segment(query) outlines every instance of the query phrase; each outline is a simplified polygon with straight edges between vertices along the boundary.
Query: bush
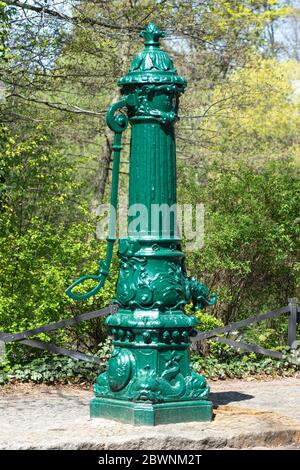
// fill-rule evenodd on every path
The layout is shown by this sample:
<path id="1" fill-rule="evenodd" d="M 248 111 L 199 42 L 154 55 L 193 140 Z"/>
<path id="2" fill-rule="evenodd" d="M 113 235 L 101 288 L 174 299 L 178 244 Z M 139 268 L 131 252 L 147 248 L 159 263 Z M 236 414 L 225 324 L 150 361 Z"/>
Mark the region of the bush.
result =
<path id="1" fill-rule="evenodd" d="M 246 377 L 257 375 L 274 377 L 279 376 L 285 377 L 292 376 L 300 372 L 300 366 L 289 356 L 287 356 L 281 360 L 274 359 L 267 357 L 256 357 L 256 355 L 252 353 L 240 355 L 234 352 L 227 351 L 227 355 L 222 357 L 217 356 L 201 357 L 198 355 L 192 355 L 193 369 L 202 374 L 208 379 L 214 380 L 230 378 L 242 379 Z"/>
<path id="2" fill-rule="evenodd" d="M 283 158 L 279 160 L 267 162 L 256 168 L 248 161 L 236 161 L 234 165 L 222 166 L 215 164 L 208 167 L 208 176 L 206 184 L 199 184 L 192 174 L 187 176 L 188 182 L 180 186 L 180 200 L 186 203 L 204 203 L 205 211 L 205 231 L 204 248 L 187 253 L 187 266 L 190 273 L 201 275 L 203 282 L 218 294 L 218 302 L 210 312 L 225 324 L 287 304 L 288 297 L 295 297 L 300 281 L 299 251 L 300 247 L 300 225 L 299 221 L 300 189 L 299 166 L 292 158 Z"/>
<path id="3" fill-rule="evenodd" d="M 113 295 L 117 269 L 113 265 L 112 274 L 97 296 L 81 302 L 70 301 L 64 290 L 78 277 L 83 274 L 98 272 L 97 259 L 104 256 L 105 244 L 98 241 L 95 237 L 96 218 L 90 213 L 89 202 L 82 197 L 81 186 L 67 157 L 58 149 L 54 147 L 45 130 L 39 128 L 36 133 L 27 140 L 14 139 L 2 130 L 6 137 L 0 135 L 1 144 L 0 165 L 0 330 L 6 332 L 18 332 L 106 306 Z M 99 318 L 88 322 L 83 322 L 75 327 L 59 330 L 50 334 L 51 341 L 66 348 L 75 347 L 88 352 L 96 352 L 98 343 L 105 339 L 106 335 L 103 319 Z M 7 345 L 7 355 L 11 364 L 30 362 L 33 358 L 41 355 L 40 351 L 11 343 Z M 40 339 L 48 341 L 50 336 L 40 335 Z"/>
<path id="4" fill-rule="evenodd" d="M 0 385 L 9 382 L 13 382 L 17 381 L 22 382 L 44 383 L 48 384 L 59 383 L 65 384 L 70 383 L 86 383 L 90 384 L 95 382 L 98 374 L 103 371 L 106 366 L 107 360 L 111 351 L 111 341 L 107 340 L 104 344 L 101 345 L 96 355 L 101 359 L 101 364 L 95 363 L 84 362 L 80 360 L 75 360 L 68 357 L 49 355 L 45 354 L 43 357 L 37 358 L 26 364 L 16 364 L 11 367 L 7 364 L 2 366 L 2 371 L 0 368 Z"/>

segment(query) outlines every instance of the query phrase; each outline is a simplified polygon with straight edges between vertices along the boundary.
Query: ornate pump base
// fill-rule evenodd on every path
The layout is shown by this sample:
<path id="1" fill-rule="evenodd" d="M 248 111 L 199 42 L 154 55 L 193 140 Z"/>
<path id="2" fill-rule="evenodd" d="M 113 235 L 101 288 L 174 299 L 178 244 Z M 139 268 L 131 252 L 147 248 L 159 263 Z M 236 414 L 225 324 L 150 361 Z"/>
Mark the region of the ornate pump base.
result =
<path id="1" fill-rule="evenodd" d="M 195 372 L 190 368 L 188 354 L 189 336 L 194 332 L 193 328 L 196 323 L 195 317 L 185 314 L 180 310 L 162 312 L 157 309 L 147 311 L 138 309 L 133 312 L 121 308 L 117 314 L 111 315 L 107 321 L 114 339 L 114 350 L 108 364 L 107 371 L 99 375 L 97 382 L 94 386 L 95 398 L 91 401 L 90 410 L 92 417 L 100 417 L 113 419 L 138 425 L 151 425 L 190 421 L 209 421 L 212 417 L 212 404 L 206 400 L 209 390 L 205 378 Z"/>
<path id="2" fill-rule="evenodd" d="M 188 349 L 190 336 L 194 334 L 197 321 L 195 317 L 184 313 L 183 308 L 188 301 L 193 301 L 195 309 L 211 303 L 206 288 L 194 279 L 187 277 L 182 262 L 183 254 L 179 249 L 181 245 L 173 240 L 159 240 L 153 241 L 128 239 L 119 241 L 120 270 L 115 301 L 120 307 L 119 311 L 109 317 L 106 322 L 113 338 L 114 350 L 108 364 L 107 371 L 99 375 L 97 382 L 94 386 L 95 397 L 91 402 L 90 408 L 91 416 L 108 418 L 139 425 L 151 425 L 190 421 L 209 421 L 212 417 L 212 404 L 206 400 L 209 390 L 205 378 L 193 371 L 189 364 Z"/>

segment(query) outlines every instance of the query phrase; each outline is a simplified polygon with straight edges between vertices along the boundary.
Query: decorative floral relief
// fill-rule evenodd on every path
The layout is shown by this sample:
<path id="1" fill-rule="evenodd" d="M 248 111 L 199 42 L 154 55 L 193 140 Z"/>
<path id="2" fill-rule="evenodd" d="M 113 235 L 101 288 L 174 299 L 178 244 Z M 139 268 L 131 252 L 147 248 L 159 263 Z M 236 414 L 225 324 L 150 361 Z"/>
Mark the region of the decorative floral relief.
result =
<path id="1" fill-rule="evenodd" d="M 122 257 L 120 261 L 120 272 L 117 287 L 116 302 L 123 306 L 134 308 L 168 308 L 175 309 L 187 303 L 186 292 L 186 280 L 182 272 L 181 265 L 168 261 L 162 261 L 160 266 L 153 268 L 149 263 L 147 257 L 136 257 Z"/>
<path id="2" fill-rule="evenodd" d="M 174 65 L 172 60 L 163 50 L 158 49 L 150 51 L 152 50 L 143 51 L 135 56 L 131 64 L 129 72 L 138 71 L 147 71 L 155 69 L 162 71 L 170 71 L 175 73 Z"/>
<path id="3" fill-rule="evenodd" d="M 176 121 L 178 112 L 179 90 L 182 91 L 180 87 L 176 85 L 164 85 L 154 86 L 150 84 L 147 84 L 129 94 L 127 98 L 128 116 L 131 118 L 135 116 L 148 116 L 153 117 L 165 124 Z M 158 101 L 154 98 L 160 97 Z"/>
<path id="4" fill-rule="evenodd" d="M 166 362 L 164 371 L 161 376 L 157 376 L 155 371 L 148 365 L 138 371 L 125 388 L 121 389 L 117 396 L 120 399 L 124 393 L 124 399 L 135 401 L 162 402 L 176 400 L 183 400 L 199 398 L 205 399 L 209 392 L 209 388 L 206 384 L 206 379 L 192 370 L 189 376 L 184 377 L 180 371 L 180 360 L 183 354 L 173 351 L 169 353 L 169 358 Z M 116 397 L 115 392 L 118 390 L 113 390 L 111 386 L 111 377 L 109 372 L 105 372 L 98 377 L 98 382 L 94 387 L 95 395 L 99 397 Z M 119 378 L 113 382 L 118 382 Z"/>
<path id="5" fill-rule="evenodd" d="M 215 294 L 210 294 L 208 288 L 193 277 L 188 277 L 181 259 L 176 262 L 166 260 L 155 261 L 150 257 L 134 255 L 141 248 L 139 244 L 136 240 L 122 239 L 119 244 L 120 269 L 116 295 L 116 302 L 123 307 L 151 309 L 152 308 L 159 308 L 163 310 L 169 309 L 174 310 L 179 308 L 191 301 L 195 311 L 199 310 L 209 305 L 213 305 L 217 301 Z M 157 242 L 151 245 L 153 252 L 158 252 L 161 248 Z M 169 249 L 177 250 L 177 246 L 175 243 L 170 245 Z"/>
<path id="6" fill-rule="evenodd" d="M 108 364 L 108 369 L 107 373 L 109 381 L 110 388 L 114 391 L 118 391 L 124 388 L 128 383 L 130 379 L 132 374 L 132 370 L 134 366 L 134 357 L 130 351 L 126 349 L 115 348 L 112 353 L 111 357 Z"/>

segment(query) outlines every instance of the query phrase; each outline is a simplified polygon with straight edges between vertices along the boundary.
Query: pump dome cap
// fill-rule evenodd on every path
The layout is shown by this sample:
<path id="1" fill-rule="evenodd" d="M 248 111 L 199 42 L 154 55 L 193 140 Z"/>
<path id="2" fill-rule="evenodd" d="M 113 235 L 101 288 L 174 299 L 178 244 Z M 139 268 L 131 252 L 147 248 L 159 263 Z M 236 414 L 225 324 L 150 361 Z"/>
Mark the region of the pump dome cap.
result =
<path id="1" fill-rule="evenodd" d="M 140 36 L 145 39 L 145 48 L 133 58 L 128 74 L 122 77 L 118 82 L 119 86 L 137 84 L 156 83 L 177 84 L 182 86 L 186 86 L 186 80 L 182 77 L 178 75 L 175 68 L 172 60 L 166 52 L 160 49 L 159 38 L 165 37 L 165 33 L 159 30 L 157 26 L 153 23 L 149 23 L 145 30 L 140 32 Z"/>

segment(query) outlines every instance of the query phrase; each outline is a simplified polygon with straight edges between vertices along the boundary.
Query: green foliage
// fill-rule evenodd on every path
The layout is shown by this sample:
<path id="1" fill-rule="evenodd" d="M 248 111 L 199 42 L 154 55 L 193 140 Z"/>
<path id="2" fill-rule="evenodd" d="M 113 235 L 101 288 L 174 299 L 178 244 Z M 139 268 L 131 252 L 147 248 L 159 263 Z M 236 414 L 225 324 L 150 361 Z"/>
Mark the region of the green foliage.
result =
<path id="1" fill-rule="evenodd" d="M 287 344 L 288 330 L 288 321 L 287 316 L 284 315 L 278 318 L 266 321 L 261 322 L 258 324 L 242 330 L 241 329 L 239 339 L 248 343 L 253 344 L 259 344 L 268 349 L 277 350 L 282 351 L 283 347 Z"/>
<path id="2" fill-rule="evenodd" d="M 296 296 L 299 283 L 299 94 L 297 90 L 299 63 L 267 57 L 274 48 L 264 33 L 266 27 L 275 28 L 277 20 L 292 11 L 283 2 L 275 0 L 252 0 L 164 1 L 96 2 L 78 1 L 75 9 L 61 6 L 66 18 L 29 11 L 32 2 L 26 2 L 27 11 L 0 3 L 0 114 L 7 127 L 0 128 L 0 331 L 16 332 L 106 306 L 113 296 L 117 269 L 114 261 L 111 277 L 96 297 L 79 303 L 70 301 L 63 292 L 79 275 L 98 272 L 97 260 L 104 255 L 105 245 L 95 237 L 98 204 L 106 199 L 110 179 L 111 137 L 105 125 L 105 109 L 118 95 L 116 82 L 128 69 L 132 56 L 142 45 L 136 33 L 148 21 L 157 22 L 169 35 L 163 46 L 171 51 L 179 72 L 187 78 L 189 86 L 181 101 L 181 117 L 177 133 L 179 202 L 205 204 L 205 248 L 188 254 L 187 265 L 191 274 L 200 276 L 218 295 L 218 303 L 210 312 L 197 314 L 200 331 L 209 330 L 228 322 L 286 304 L 288 296 Z M 19 380 L 50 381 L 74 379 L 73 375 L 92 377 L 94 367 L 64 358 L 50 357 L 20 344 L 9 344 L 5 372 Z M 106 334 L 102 318 L 38 337 L 68 348 L 94 353 Z M 210 354 L 216 355 L 206 363 L 208 377 L 210 364 L 216 376 L 231 373 L 243 374 L 248 367 L 252 372 L 284 365 L 280 362 L 249 361 L 231 356 L 225 366 L 216 364 L 228 357 L 228 347 L 209 341 Z M 286 344 L 286 319 L 280 319 L 244 330 L 242 338 L 274 349 Z M 128 165 L 128 132 L 125 136 L 120 193 L 126 193 Z M 55 2 L 45 0 L 44 4 L 55 11 Z"/>
<path id="3" fill-rule="evenodd" d="M 198 321 L 197 329 L 200 331 L 209 331 L 222 326 L 224 325 L 223 322 L 218 319 L 209 313 L 207 312 L 201 312 L 199 311 L 195 313 L 195 315 Z"/>
<path id="4" fill-rule="evenodd" d="M 300 63 L 291 60 L 280 63 L 274 59 L 266 59 L 254 54 L 249 60 L 247 67 L 235 71 L 227 82 L 215 88 L 212 96 L 213 108 L 213 116 L 206 120 L 204 125 L 217 131 L 211 150 L 212 158 L 219 161 L 225 160 L 233 166 L 236 159 L 251 162 L 257 166 L 268 159 L 281 158 L 287 155 L 294 156 L 299 164 L 300 158 L 300 147 L 299 132 L 300 118 L 299 114 L 300 98 L 298 91 L 298 86 L 300 75 Z"/>
<path id="5" fill-rule="evenodd" d="M 25 364 L 16 364 L 11 367 L 3 366 L 0 370 L 0 385 L 17 382 L 27 382 L 53 384 L 56 383 L 68 384 L 72 383 L 77 384 L 93 384 L 98 374 L 105 369 L 106 363 L 111 350 L 111 343 L 106 343 L 100 347 L 97 354 L 104 362 L 100 364 L 88 363 L 71 359 L 66 357 L 44 355 Z M 264 357 L 257 357 L 252 353 L 243 355 L 228 351 L 225 355 L 224 350 L 221 358 L 219 354 L 202 357 L 197 354 L 192 354 L 193 368 L 205 376 L 208 380 L 223 380 L 227 378 L 235 378 L 240 379 L 255 376 L 269 376 L 273 377 L 278 376 L 285 377 L 297 375 L 300 370 L 298 365 L 287 355 L 282 361 Z"/>
<path id="6" fill-rule="evenodd" d="M 0 371 L 0 385 L 9 382 L 28 382 L 52 384 L 55 383 L 79 383 L 86 382 L 93 383 L 101 370 L 101 366 L 99 364 L 87 363 L 80 361 L 76 361 L 66 357 L 51 356 L 46 358 L 42 357 L 38 358 L 24 365 L 15 364 L 13 368 L 8 372 Z"/>
<path id="7" fill-rule="evenodd" d="M 2 170 L 1 193 L 3 200 L 0 216 L 0 279 L 0 328 L 6 332 L 20 331 L 78 314 L 88 310 L 107 305 L 113 293 L 115 274 L 107 281 L 106 289 L 100 292 L 96 299 L 79 303 L 71 302 L 64 292 L 65 288 L 81 273 L 97 271 L 98 267 L 96 260 L 103 252 L 105 246 L 99 244 L 93 234 L 96 222 L 90 214 L 85 200 L 79 198 L 80 185 L 73 176 L 73 172 L 62 152 L 52 147 L 48 137 L 39 128 L 35 135 L 23 142 L 18 141 L 7 135 L 2 140 L 1 166 Z M 94 350 L 99 341 L 104 340 L 105 330 L 102 320 L 98 319 L 75 328 L 68 332 L 61 330 L 51 336 L 60 345 L 67 345 L 75 341 L 78 346 Z M 9 358 L 15 353 L 20 360 L 18 345 L 8 345 Z M 87 335 L 86 344 L 84 335 Z"/>
<path id="8" fill-rule="evenodd" d="M 298 221 L 300 201 L 300 183 L 298 166 L 292 158 L 267 162 L 257 168 L 243 162 L 236 162 L 235 167 L 214 164 L 209 168 L 206 186 L 190 179 L 190 184 L 181 188 L 180 199 L 186 202 L 198 203 L 203 201 L 205 208 L 205 242 L 203 250 L 188 253 L 188 267 L 192 273 L 200 272 L 207 284 L 212 285 L 218 296 L 218 302 L 213 310 L 214 314 L 226 324 L 232 321 L 287 304 L 288 297 L 294 296 L 300 279 L 299 262 L 299 245 L 300 225 Z"/>
<path id="9" fill-rule="evenodd" d="M 265 376 L 279 376 L 286 377 L 296 375 L 299 371 L 299 365 L 287 358 L 282 360 L 278 360 L 266 357 L 256 357 L 253 353 L 241 355 L 234 353 L 227 353 L 227 355 L 222 357 L 218 356 L 202 357 L 198 355 L 192 355 L 193 366 L 196 371 L 204 375 L 207 379 L 214 380 L 230 378 L 235 378 L 242 379 L 256 375 Z"/>
<path id="10" fill-rule="evenodd" d="M 9 60 L 10 54 L 9 56 L 8 37 L 10 23 L 13 13 L 12 11 L 8 11 L 6 4 L 1 1 L 0 2 L 0 65 L 2 61 L 5 62 Z"/>
<path id="11" fill-rule="evenodd" d="M 99 345 L 99 349 L 95 355 L 101 359 L 101 363 L 84 362 L 80 360 L 75 360 L 68 357 L 44 354 L 40 357 L 32 360 L 24 364 L 15 364 L 11 367 L 7 364 L 3 364 L 0 368 L 0 385 L 11 382 L 28 382 L 52 384 L 55 383 L 61 383 L 65 384 L 70 383 L 93 383 L 100 372 L 104 370 L 108 358 L 111 352 L 111 341 L 107 340 Z"/>

